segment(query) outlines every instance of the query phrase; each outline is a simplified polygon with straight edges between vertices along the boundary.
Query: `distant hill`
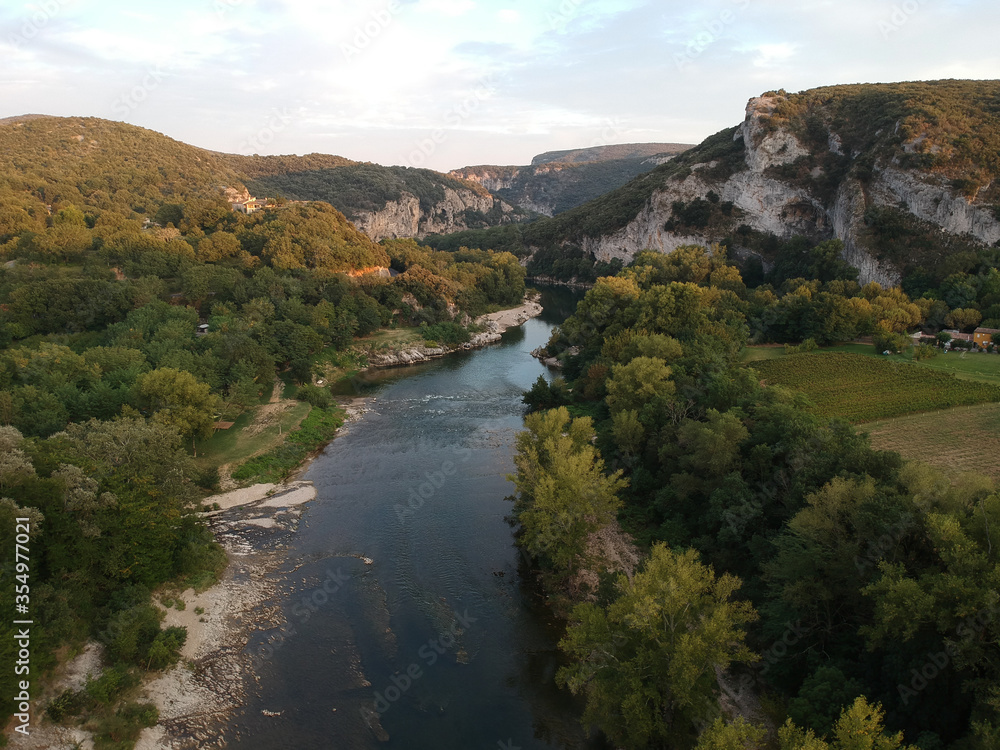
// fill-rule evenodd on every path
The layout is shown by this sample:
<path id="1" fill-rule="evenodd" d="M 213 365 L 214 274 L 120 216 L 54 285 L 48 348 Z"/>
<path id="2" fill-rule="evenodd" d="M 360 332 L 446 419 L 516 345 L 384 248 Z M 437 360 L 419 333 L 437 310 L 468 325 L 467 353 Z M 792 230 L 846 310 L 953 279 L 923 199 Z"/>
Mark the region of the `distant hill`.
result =
<path id="1" fill-rule="evenodd" d="M 373 240 L 420 236 L 509 223 L 528 219 L 528 213 L 494 197 L 481 186 L 428 170 L 363 164 L 335 155 L 279 156 L 248 156 L 224 154 L 194 147 L 141 127 L 95 118 L 63 118 L 40 115 L 23 115 L 0 120 L 0 202 L 11 208 L 7 216 L 0 215 L 0 236 L 14 234 L 14 229 L 34 227 L 47 216 L 48 206 L 67 204 L 97 211 L 112 211 L 130 217 L 154 217 L 163 205 L 203 201 L 235 200 L 252 193 L 262 197 L 281 196 L 292 201 L 325 201 L 343 213 Z M 4 232 L 4 220 L 11 231 Z"/>
<path id="2" fill-rule="evenodd" d="M 531 167 L 551 163 L 570 164 L 602 162 L 629 159 L 643 159 L 663 154 L 670 155 L 675 155 L 691 148 L 693 144 L 659 143 L 633 143 L 595 146 L 585 148 L 548 152 L 535 156 L 531 162 Z"/>
<path id="3" fill-rule="evenodd" d="M 893 284 L 905 281 L 914 293 L 956 272 L 970 271 L 989 259 L 1000 233 L 1000 81 L 945 81 L 833 86 L 792 94 L 774 90 L 749 101 L 743 123 L 722 131 L 666 163 L 583 206 L 523 227 L 501 228 L 435 240 L 440 248 L 460 244 L 508 249 L 524 257 L 545 258 L 544 268 L 560 260 L 625 263 L 644 248 L 667 252 L 683 244 L 723 242 L 734 257 L 757 258 L 766 269 L 773 262 L 779 242 L 799 235 L 815 241 L 838 237 L 844 244 L 844 259 L 859 270 L 861 280 Z"/>
<path id="4" fill-rule="evenodd" d="M 513 204 L 536 213 L 551 216 L 565 212 L 615 189 L 636 177 L 668 161 L 692 146 L 677 144 L 627 144 L 595 147 L 568 151 L 556 151 L 536 156 L 530 166 L 474 166 L 452 171 L 451 176 L 479 183 L 494 194 Z"/>
<path id="5" fill-rule="evenodd" d="M 280 196 L 292 200 L 319 200 L 328 202 L 346 215 L 375 240 L 413 237 L 507 224 L 529 218 L 527 213 L 494 196 L 480 185 L 430 170 L 355 162 L 336 156 L 313 154 L 305 156 L 243 156 L 219 154 L 219 158 L 243 176 L 250 191 L 261 196 Z"/>
<path id="6" fill-rule="evenodd" d="M 241 175 L 209 152 L 182 143 L 147 129 L 95 118 L 63 118 L 29 115 L 0 120 L 0 194 L 21 204 L 41 206 L 62 203 L 125 214 L 152 215 L 165 203 L 218 197 L 225 188 L 243 189 Z"/>

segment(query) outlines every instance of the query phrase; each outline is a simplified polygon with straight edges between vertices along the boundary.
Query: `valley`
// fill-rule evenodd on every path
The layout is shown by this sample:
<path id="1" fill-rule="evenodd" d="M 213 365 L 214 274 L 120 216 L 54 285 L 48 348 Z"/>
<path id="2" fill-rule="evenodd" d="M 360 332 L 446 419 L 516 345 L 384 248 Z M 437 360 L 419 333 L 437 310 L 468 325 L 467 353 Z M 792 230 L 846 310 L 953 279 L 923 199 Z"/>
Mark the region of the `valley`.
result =
<path id="1" fill-rule="evenodd" d="M 326 155 L 236 155 L 191 146 L 144 128 L 97 118 L 28 116 L 0 119 L 0 534 L 6 547 L 31 542 L 32 689 L 35 748 L 74 743 L 100 750 L 224 747 L 604 747 L 708 750 L 993 750 L 1000 735 L 997 526 L 1000 516 L 995 460 L 1000 392 L 1000 83 L 943 80 L 768 91 L 749 100 L 743 121 L 694 145 L 667 142 L 612 144 L 541 153 L 524 166 L 470 166 L 445 173 Z M 0 603 L 11 612 L 25 595 L 3 586 Z M 0 691 L 20 690 L 11 670 L 0 673 Z M 19 645 L 3 638 L 0 659 L 13 662 Z"/>

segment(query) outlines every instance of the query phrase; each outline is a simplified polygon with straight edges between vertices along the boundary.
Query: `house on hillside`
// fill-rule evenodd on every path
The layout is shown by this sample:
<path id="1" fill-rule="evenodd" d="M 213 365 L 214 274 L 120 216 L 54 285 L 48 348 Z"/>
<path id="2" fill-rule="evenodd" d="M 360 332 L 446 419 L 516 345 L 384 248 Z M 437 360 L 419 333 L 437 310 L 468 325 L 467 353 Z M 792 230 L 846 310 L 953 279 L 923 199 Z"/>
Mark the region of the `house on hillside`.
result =
<path id="1" fill-rule="evenodd" d="M 231 204 L 233 210 L 246 214 L 251 214 L 268 207 L 268 202 L 265 200 L 260 200 L 252 197 L 248 200 L 243 202 L 237 202 Z"/>
<path id="2" fill-rule="evenodd" d="M 993 343 L 993 338 L 996 334 L 1000 333 L 1000 329 L 996 329 L 980 327 L 973 332 L 973 339 L 976 344 L 981 347 L 986 347 Z"/>

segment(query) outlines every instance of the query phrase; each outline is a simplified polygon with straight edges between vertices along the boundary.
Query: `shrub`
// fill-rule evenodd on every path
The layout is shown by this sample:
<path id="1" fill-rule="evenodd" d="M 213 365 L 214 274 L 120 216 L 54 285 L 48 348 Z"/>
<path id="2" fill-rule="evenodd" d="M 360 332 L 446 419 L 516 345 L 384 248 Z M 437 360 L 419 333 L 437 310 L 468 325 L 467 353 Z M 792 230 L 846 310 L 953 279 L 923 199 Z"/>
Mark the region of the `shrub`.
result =
<path id="1" fill-rule="evenodd" d="M 422 326 L 420 332 L 425 341 L 430 341 L 441 342 L 450 346 L 456 346 L 469 341 L 470 337 L 468 330 L 463 326 L 451 321 L 447 321 L 432 325 Z"/>
<path id="2" fill-rule="evenodd" d="M 328 408 L 332 404 L 333 400 L 331 395 L 328 389 L 311 384 L 307 384 L 300 387 L 296 395 L 297 400 L 309 403 L 311 406 L 322 409 Z"/>

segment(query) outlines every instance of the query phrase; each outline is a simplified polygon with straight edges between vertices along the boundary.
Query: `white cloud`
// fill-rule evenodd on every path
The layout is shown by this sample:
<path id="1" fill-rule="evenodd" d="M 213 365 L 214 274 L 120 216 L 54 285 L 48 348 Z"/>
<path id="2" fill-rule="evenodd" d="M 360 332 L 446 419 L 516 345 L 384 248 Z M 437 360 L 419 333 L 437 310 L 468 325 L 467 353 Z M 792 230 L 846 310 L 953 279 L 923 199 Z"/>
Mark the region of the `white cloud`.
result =
<path id="1" fill-rule="evenodd" d="M 756 67 L 776 67 L 789 61 L 794 55 L 798 47 L 798 44 L 786 43 L 781 43 L 777 44 L 763 44 L 756 47 L 756 56 L 753 63 Z"/>
<path id="2" fill-rule="evenodd" d="M 416 6 L 416 12 L 423 13 L 428 13 L 455 18 L 466 15 L 476 9 L 476 4 L 471 0 L 420 0 Z"/>
<path id="3" fill-rule="evenodd" d="M 109 116 L 114 100 L 140 83 L 151 66 L 169 59 L 168 74 L 130 115 L 129 120 L 199 146 L 233 151 L 276 110 L 292 112 L 295 119 L 268 146 L 274 153 L 325 151 L 395 164 L 434 128 L 448 125 L 448 141 L 428 159 L 427 166 L 444 170 L 470 163 L 501 163 L 510 158 L 525 161 L 535 152 L 590 144 L 609 133 L 620 140 L 696 141 L 741 120 L 747 99 L 769 89 L 795 90 L 837 83 L 959 77 L 990 78 L 1000 69 L 995 48 L 1000 22 L 991 0 L 973 0 L 944 4 L 923 2 L 886 37 L 879 24 L 892 18 L 894 2 L 862 0 L 710 0 L 696 6 L 681 0 L 427 0 L 175 0 L 171 5 L 143 6 L 138 16 L 132 0 L 104 0 L 100 3 L 65 2 L 13 50 L 6 35 L 0 35 L 6 63 L 0 70 L 1 116 L 33 112 Z M 497 75 L 492 92 L 463 117 L 454 117 L 489 72 Z M 0 10 L 0 27 L 16 33 L 31 17 L 9 6 Z M 695 39 L 689 66 L 680 69 L 674 56 Z"/>

